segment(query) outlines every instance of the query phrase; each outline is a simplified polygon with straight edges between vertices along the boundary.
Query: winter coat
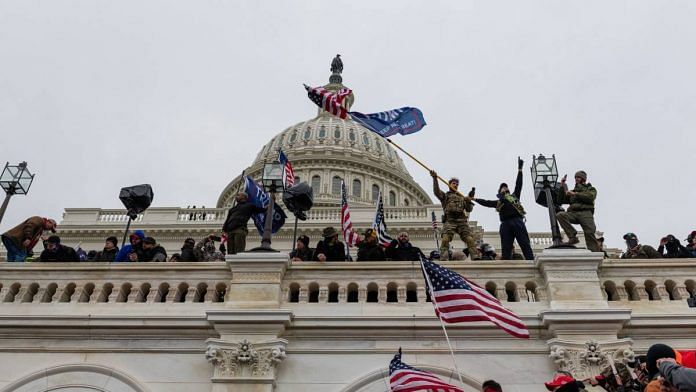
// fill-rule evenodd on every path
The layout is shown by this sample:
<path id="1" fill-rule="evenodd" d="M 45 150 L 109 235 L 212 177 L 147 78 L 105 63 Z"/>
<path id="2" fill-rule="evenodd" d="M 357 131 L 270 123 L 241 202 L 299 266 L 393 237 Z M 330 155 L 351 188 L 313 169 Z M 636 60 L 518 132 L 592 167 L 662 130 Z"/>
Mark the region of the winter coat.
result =
<path id="1" fill-rule="evenodd" d="M 126 262 L 130 261 L 128 255 L 134 252 L 138 254 L 138 259 L 141 260 L 143 255 L 142 245 L 142 241 L 145 237 L 144 231 L 140 230 L 136 230 L 133 234 L 138 236 L 142 240 L 134 250 L 133 245 L 129 244 L 124 245 L 118 253 L 116 257 L 115 262 Z"/>
<path id="2" fill-rule="evenodd" d="M 326 257 L 326 261 L 345 261 L 345 251 L 344 244 L 339 241 L 335 241 L 333 245 L 329 245 L 324 242 L 324 240 L 320 240 L 317 244 L 316 248 L 314 253 L 313 260 L 319 261 L 318 254 L 324 254 Z"/>
<path id="3" fill-rule="evenodd" d="M 246 228 L 249 220 L 254 213 L 262 213 L 266 211 L 266 209 L 257 206 L 249 202 L 242 202 L 229 209 L 227 217 L 222 230 L 225 232 L 230 232 L 233 230 L 241 228 Z"/>
<path id="4" fill-rule="evenodd" d="M 405 244 L 400 244 L 397 240 L 393 240 L 389 247 L 385 249 L 385 255 L 388 260 L 401 261 L 419 261 L 422 254 L 420 248 L 414 246 L 409 242 Z"/>
<path id="5" fill-rule="evenodd" d="M 498 194 L 498 200 L 486 200 L 477 198 L 473 199 L 480 205 L 491 208 L 496 208 L 499 214 L 500 222 L 514 218 L 522 218 L 526 215 L 524 209 L 520 203 L 519 200 L 521 194 L 522 184 L 522 172 L 521 169 L 518 173 L 514 191 L 510 194 Z"/>
<path id="6" fill-rule="evenodd" d="M 95 261 L 113 262 L 116 258 L 116 257 L 119 252 L 119 247 L 115 247 L 109 250 L 105 249 L 101 250 L 103 251 L 98 252 L 94 260 Z"/>
<path id="7" fill-rule="evenodd" d="M 314 253 L 314 249 L 306 247 L 301 250 L 297 249 L 291 251 L 289 256 L 291 259 L 294 258 L 298 258 L 303 261 L 310 261 L 313 259 Z"/>
<path id="8" fill-rule="evenodd" d="M 687 392 L 696 391 L 696 369 L 687 368 L 675 363 L 664 361 L 658 367 L 661 375 L 672 385 L 677 388 L 681 392 Z"/>
<path id="9" fill-rule="evenodd" d="M 661 254 L 656 250 L 652 247 L 648 245 L 639 245 L 637 249 L 628 250 L 621 255 L 621 259 L 651 259 L 662 258 Z"/>
<path id="10" fill-rule="evenodd" d="M 381 245 L 377 243 L 369 243 L 362 241 L 358 246 L 359 250 L 357 256 L 357 261 L 385 261 L 386 259 L 384 251 Z"/>
<path id="11" fill-rule="evenodd" d="M 180 261 L 185 262 L 193 262 L 204 261 L 203 253 L 199 248 L 195 248 L 192 246 L 185 246 L 181 248 L 181 252 Z"/>
<path id="12" fill-rule="evenodd" d="M 157 243 L 153 248 L 149 249 L 144 249 L 143 252 L 144 253 L 143 258 L 139 258 L 138 261 L 151 262 L 160 262 L 167 261 L 167 254 L 164 248 Z"/>
<path id="13" fill-rule="evenodd" d="M 5 232 L 2 236 L 11 240 L 18 249 L 25 251 L 30 251 L 37 242 L 44 230 L 44 218 L 39 216 L 33 216 L 23 222 L 15 227 Z M 23 243 L 26 239 L 32 242 L 26 249 Z"/>
<path id="14" fill-rule="evenodd" d="M 663 258 L 687 258 L 691 257 L 690 251 L 684 246 L 680 244 L 672 244 L 674 245 L 668 243 L 667 245 L 660 245 L 656 251 L 661 254 Z"/>
<path id="15" fill-rule="evenodd" d="M 58 244 L 56 251 L 51 251 L 46 249 L 42 252 L 40 256 L 39 261 L 44 262 L 78 262 L 80 261 L 76 251 L 73 248 Z"/>
<path id="16" fill-rule="evenodd" d="M 597 191 L 589 182 L 585 184 L 577 184 L 573 190 L 576 194 L 572 196 L 567 196 L 565 193 L 565 187 L 559 187 L 557 195 L 559 204 L 570 204 L 568 211 L 590 211 L 594 214 L 594 207 Z"/>

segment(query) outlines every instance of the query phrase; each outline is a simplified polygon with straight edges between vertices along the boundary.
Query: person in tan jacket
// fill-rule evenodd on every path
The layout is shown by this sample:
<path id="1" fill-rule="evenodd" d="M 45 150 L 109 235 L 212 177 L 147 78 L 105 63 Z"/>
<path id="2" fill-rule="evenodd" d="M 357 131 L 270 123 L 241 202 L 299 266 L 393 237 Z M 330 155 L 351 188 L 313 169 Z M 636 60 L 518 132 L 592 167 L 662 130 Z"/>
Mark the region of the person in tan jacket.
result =
<path id="1" fill-rule="evenodd" d="M 48 230 L 54 233 L 57 226 L 55 220 L 38 216 L 34 216 L 29 218 L 20 224 L 2 234 L 2 241 L 7 251 L 7 262 L 23 262 L 36 244 L 41 238 L 44 231 Z"/>

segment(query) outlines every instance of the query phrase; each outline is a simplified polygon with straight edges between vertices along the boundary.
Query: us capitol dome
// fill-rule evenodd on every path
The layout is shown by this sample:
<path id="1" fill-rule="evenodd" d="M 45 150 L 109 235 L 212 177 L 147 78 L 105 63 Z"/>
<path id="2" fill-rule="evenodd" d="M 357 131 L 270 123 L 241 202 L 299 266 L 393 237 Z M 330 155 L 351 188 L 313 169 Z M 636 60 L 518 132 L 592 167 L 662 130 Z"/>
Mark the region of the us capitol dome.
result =
<path id="1" fill-rule="evenodd" d="M 420 185 L 415 182 L 396 151 L 379 136 L 350 119 L 341 119 L 320 108 L 316 117 L 295 124 L 283 130 L 262 147 L 254 161 L 244 172 L 255 179 L 260 179 L 264 163 L 277 160 L 279 148 L 285 153 L 293 166 L 297 182 L 307 182 L 313 188 L 315 206 L 341 206 L 341 181 L 345 181 L 351 207 L 356 206 L 374 206 L 380 191 L 386 207 L 402 207 L 430 205 L 432 201 Z M 244 179 L 239 175 L 226 186 L 217 201 L 217 208 L 230 207 Z M 323 87 L 334 92 L 344 87 L 341 76 L 342 65 L 338 56 L 338 67 L 334 59 L 330 81 Z M 354 102 L 353 92 L 344 101 L 349 110 Z"/>

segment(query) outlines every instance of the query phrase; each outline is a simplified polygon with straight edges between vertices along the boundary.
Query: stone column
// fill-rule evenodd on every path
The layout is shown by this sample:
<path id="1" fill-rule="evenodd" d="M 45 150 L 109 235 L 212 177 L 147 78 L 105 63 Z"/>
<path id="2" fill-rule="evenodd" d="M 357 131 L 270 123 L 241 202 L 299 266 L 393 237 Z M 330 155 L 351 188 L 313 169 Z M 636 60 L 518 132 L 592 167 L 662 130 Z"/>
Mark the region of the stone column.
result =
<path id="1" fill-rule="evenodd" d="M 289 263 L 288 255 L 284 253 L 270 253 L 266 252 L 250 253 L 245 253 L 234 255 L 227 255 L 226 261 L 232 273 L 232 278 L 226 300 L 228 305 L 238 308 L 278 308 L 281 302 L 281 282 Z"/>
<path id="2" fill-rule="evenodd" d="M 537 259 L 536 264 L 545 279 L 545 290 L 549 300 L 550 309 L 540 312 L 542 322 L 552 337 L 547 343 L 550 349 L 550 357 L 558 369 L 569 371 L 577 378 L 583 378 L 598 374 L 600 369 L 608 364 L 609 360 L 621 361 L 632 359 L 631 340 L 618 338 L 620 332 L 631 316 L 631 309 L 611 308 L 604 296 L 598 272 L 604 254 L 581 249 L 546 249 Z"/>

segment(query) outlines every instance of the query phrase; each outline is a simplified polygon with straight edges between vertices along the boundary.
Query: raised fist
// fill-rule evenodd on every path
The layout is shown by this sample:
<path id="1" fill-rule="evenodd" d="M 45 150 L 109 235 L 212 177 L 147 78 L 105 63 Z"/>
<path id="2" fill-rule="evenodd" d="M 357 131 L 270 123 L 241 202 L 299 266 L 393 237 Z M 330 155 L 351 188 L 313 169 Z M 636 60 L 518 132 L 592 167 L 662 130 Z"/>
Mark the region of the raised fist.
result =
<path id="1" fill-rule="evenodd" d="M 437 174 L 434 170 L 430 170 L 430 173 L 431 177 L 436 178 L 437 178 Z"/>
<path id="2" fill-rule="evenodd" d="M 518 169 L 521 170 L 523 166 L 524 162 L 518 155 Z"/>

